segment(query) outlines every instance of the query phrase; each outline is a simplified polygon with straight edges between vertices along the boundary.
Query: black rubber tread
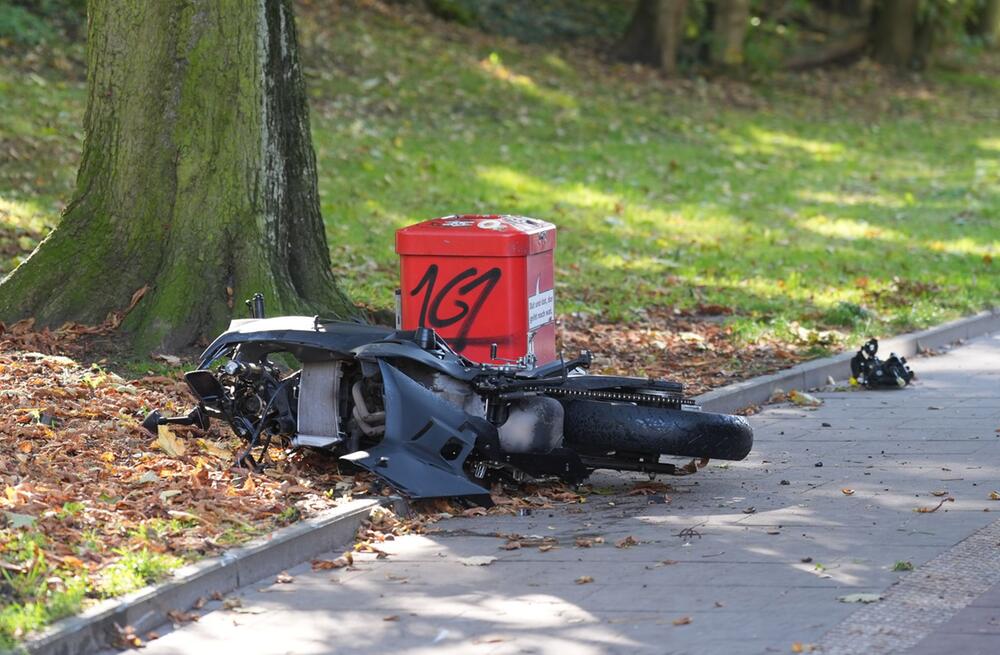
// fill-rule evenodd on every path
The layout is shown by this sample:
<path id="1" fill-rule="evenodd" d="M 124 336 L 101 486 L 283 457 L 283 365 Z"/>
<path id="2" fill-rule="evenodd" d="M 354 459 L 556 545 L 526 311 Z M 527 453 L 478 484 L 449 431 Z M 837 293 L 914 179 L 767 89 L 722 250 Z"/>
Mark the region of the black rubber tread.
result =
<path id="1" fill-rule="evenodd" d="M 592 400 L 560 399 L 565 408 L 564 429 L 564 445 L 584 451 L 622 451 L 729 460 L 740 460 L 745 458 L 752 448 L 754 432 L 745 418 L 737 416 Z"/>

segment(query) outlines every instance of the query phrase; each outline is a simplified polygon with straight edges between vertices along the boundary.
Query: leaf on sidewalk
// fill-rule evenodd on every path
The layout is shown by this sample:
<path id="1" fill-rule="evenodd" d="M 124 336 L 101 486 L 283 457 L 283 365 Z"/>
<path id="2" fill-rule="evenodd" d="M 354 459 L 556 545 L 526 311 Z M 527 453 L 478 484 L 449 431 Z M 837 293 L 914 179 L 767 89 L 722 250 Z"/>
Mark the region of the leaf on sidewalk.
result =
<path id="1" fill-rule="evenodd" d="M 579 585 L 591 583 L 594 581 L 594 577 L 587 575 L 583 576 L 579 576 L 574 582 Z"/>
<path id="2" fill-rule="evenodd" d="M 1000 500 L 1000 492 L 994 490 L 990 492 L 989 497 L 990 500 Z"/>
<path id="3" fill-rule="evenodd" d="M 692 623 L 692 618 L 689 616 L 684 616 L 673 620 L 673 625 L 677 626 L 688 625 Z"/>
<path id="4" fill-rule="evenodd" d="M 877 602 L 883 598 L 880 594 L 874 593 L 857 593 L 838 597 L 838 601 L 845 603 L 862 603 L 867 604 Z"/>
<path id="5" fill-rule="evenodd" d="M 788 395 L 789 400 L 795 404 L 801 406 L 806 406 L 817 407 L 823 404 L 822 400 L 810 394 L 796 390 L 792 390 Z"/>
<path id="6" fill-rule="evenodd" d="M 497 558 L 492 556 L 469 556 L 471 557 L 458 558 L 458 561 L 465 566 L 486 566 L 497 560 Z"/>
<path id="7" fill-rule="evenodd" d="M 621 549 L 625 549 L 639 544 L 639 540 L 638 542 L 633 536 L 629 535 L 615 543 L 615 547 Z"/>
<path id="8" fill-rule="evenodd" d="M 313 571 L 324 570 L 330 570 L 344 568 L 353 565 L 353 555 L 350 553 L 346 553 L 345 555 L 333 560 L 323 559 L 316 559 L 312 560 L 311 564 Z"/>
<path id="9" fill-rule="evenodd" d="M 855 490 L 850 488 L 842 488 L 841 491 L 844 495 L 849 496 L 853 495 L 855 494 Z"/>
<path id="10" fill-rule="evenodd" d="M 931 513 L 935 512 L 946 502 L 954 502 L 955 499 L 950 496 L 949 497 L 943 498 L 936 506 L 932 507 L 919 507 L 914 509 L 915 512 L 920 513 Z"/>

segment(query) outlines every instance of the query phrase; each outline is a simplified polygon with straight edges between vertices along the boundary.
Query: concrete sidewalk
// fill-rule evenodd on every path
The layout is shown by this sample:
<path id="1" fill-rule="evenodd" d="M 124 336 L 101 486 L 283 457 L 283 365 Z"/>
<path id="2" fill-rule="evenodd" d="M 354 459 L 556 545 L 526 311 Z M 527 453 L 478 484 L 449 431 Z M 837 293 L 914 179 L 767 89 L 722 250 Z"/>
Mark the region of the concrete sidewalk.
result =
<path id="1" fill-rule="evenodd" d="M 988 498 L 1000 480 L 1000 336 L 984 337 L 944 355 L 912 361 L 920 379 L 906 391 L 821 393 L 825 405 L 814 410 L 790 406 L 772 406 L 753 418 L 757 443 L 748 461 L 712 464 L 694 477 L 663 479 L 674 487 L 667 497 L 626 495 L 643 476 L 596 474 L 590 482 L 607 495 L 591 495 L 585 504 L 538 511 L 529 516 L 452 519 L 438 523 L 434 534 L 402 538 L 384 545 L 392 557 L 377 561 L 360 557 L 354 569 L 313 572 L 307 563 L 291 571 L 292 583 L 254 585 L 239 592 L 243 607 L 231 611 L 209 602 L 204 616 L 147 644 L 146 653 L 575 653 L 789 653 L 795 646 L 805 652 L 901 653 L 926 638 L 921 653 L 931 653 L 936 639 L 962 653 L 961 635 L 947 625 L 948 620 L 987 626 L 998 603 L 987 591 L 1000 580 L 999 503 Z M 536 548 L 500 550 L 508 533 L 556 538 L 559 546 L 544 553 Z M 839 597 L 859 593 L 881 595 L 884 599 L 868 605 L 840 602 Z M 461 560 L 474 555 L 498 558 L 488 566 L 468 566 Z M 605 540 L 589 548 L 575 547 L 577 538 Z M 618 549 L 615 542 L 630 536 L 639 544 Z M 898 561 L 912 563 L 912 572 L 893 571 Z M 919 513 L 948 499 L 937 511 Z"/>

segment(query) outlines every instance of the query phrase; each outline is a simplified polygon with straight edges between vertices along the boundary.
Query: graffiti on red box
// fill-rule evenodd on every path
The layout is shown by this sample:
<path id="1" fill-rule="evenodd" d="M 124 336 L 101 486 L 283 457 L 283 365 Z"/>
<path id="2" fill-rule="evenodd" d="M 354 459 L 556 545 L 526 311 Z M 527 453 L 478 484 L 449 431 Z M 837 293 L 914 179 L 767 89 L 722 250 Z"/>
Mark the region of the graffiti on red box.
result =
<path id="1" fill-rule="evenodd" d="M 441 284 L 440 289 L 436 291 L 439 269 L 436 264 L 432 264 L 414 288 L 408 292 L 412 296 L 417 296 L 423 293 L 419 317 L 419 326 L 439 329 L 448 327 L 460 322 L 455 338 L 451 341 L 451 345 L 456 352 L 461 352 L 466 348 L 468 335 L 487 299 L 501 278 L 501 270 L 496 267 L 487 270 L 480 275 L 476 267 L 467 268 Z"/>

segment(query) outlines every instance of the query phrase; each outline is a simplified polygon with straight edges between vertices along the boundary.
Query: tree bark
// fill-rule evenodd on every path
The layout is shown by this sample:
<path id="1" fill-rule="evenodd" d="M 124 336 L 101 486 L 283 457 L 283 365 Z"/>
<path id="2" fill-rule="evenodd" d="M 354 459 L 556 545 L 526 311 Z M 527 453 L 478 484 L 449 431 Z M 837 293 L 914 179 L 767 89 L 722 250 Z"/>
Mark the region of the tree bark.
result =
<path id="1" fill-rule="evenodd" d="M 179 348 L 213 337 L 232 316 L 235 302 L 259 290 L 273 311 L 319 311 L 345 317 L 355 310 L 335 286 L 318 199 L 315 162 L 293 17 L 288 0 L 90 0 L 88 7 L 88 104 L 85 119 L 85 140 L 75 193 L 59 224 L 28 259 L 0 283 L 0 317 L 6 321 L 33 315 L 41 325 L 57 325 L 69 320 L 94 323 L 128 304 L 135 291 L 147 285 L 148 292 L 122 325 L 138 349 Z"/>
<path id="2" fill-rule="evenodd" d="M 687 0 L 640 0 L 624 36 L 616 47 L 616 55 L 623 60 L 641 62 L 661 69 L 668 75 L 676 74 L 677 67 L 677 53 L 683 37 L 684 24 L 687 7 Z"/>
<path id="3" fill-rule="evenodd" d="M 916 53 L 916 39 L 918 0 L 883 0 L 879 8 L 875 24 L 874 37 L 874 56 L 880 63 L 899 68 L 909 68 L 914 65 Z"/>
<path id="4" fill-rule="evenodd" d="M 728 68 L 734 68 L 742 65 L 744 58 L 744 46 L 749 18 L 750 0 L 716 0 L 715 5 L 712 34 L 711 60 L 713 64 Z"/>
<path id="5" fill-rule="evenodd" d="M 985 0 L 975 15 L 971 33 L 983 37 L 991 45 L 995 46 L 1000 45 L 1000 0 Z"/>

